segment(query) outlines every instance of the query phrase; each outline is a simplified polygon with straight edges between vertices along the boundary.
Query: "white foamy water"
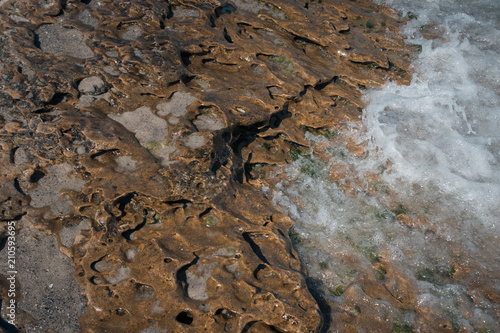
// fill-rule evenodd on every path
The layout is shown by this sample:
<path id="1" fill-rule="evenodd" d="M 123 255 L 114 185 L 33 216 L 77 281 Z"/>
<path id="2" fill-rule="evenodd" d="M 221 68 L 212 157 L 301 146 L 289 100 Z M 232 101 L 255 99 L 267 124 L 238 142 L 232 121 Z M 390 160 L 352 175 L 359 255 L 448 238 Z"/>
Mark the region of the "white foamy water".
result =
<path id="1" fill-rule="evenodd" d="M 408 43 L 422 45 L 422 51 L 413 63 L 414 77 L 409 87 L 389 83 L 380 90 L 369 91 L 365 96 L 367 104 L 361 124 L 353 124 L 335 140 L 325 144 L 325 138 L 309 136 L 311 141 L 322 144 L 331 158 L 327 164 L 314 157 L 303 156 L 285 170 L 291 182 L 281 184 L 271 194 L 275 203 L 289 213 L 296 222 L 292 236 L 311 276 L 321 281 L 323 291 L 337 307 L 332 311 L 345 311 L 353 317 L 364 315 L 378 323 L 382 317 L 392 331 L 430 332 L 440 328 L 463 332 L 500 332 L 500 175 L 500 2 L 496 0 L 437 0 L 429 1 L 387 0 L 386 4 L 398 10 L 403 16 L 410 12 L 418 17 L 408 22 L 403 31 Z M 343 144 L 348 138 L 365 145 L 366 154 L 355 158 Z M 424 39 L 426 29 L 439 37 L 431 40 Z M 374 283 L 382 286 L 388 293 L 375 291 Z M 343 324 L 334 323 L 331 328 L 342 331 Z M 369 331 L 369 327 L 360 327 L 359 332 Z"/>

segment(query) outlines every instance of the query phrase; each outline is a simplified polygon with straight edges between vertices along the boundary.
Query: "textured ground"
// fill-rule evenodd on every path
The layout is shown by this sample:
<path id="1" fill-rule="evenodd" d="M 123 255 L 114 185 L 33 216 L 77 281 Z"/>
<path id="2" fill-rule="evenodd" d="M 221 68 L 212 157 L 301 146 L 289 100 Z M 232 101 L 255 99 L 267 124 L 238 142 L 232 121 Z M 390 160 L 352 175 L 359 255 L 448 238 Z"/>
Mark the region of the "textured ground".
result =
<path id="1" fill-rule="evenodd" d="M 321 295 L 311 290 L 288 233 L 293 222 L 264 199 L 259 187 L 271 168 L 291 162 L 294 151 L 308 145 L 303 134 L 308 131 L 323 134 L 350 121 L 357 121 L 361 111 L 360 91 L 392 79 L 403 83 L 410 78 L 406 71 L 412 52 L 403 44 L 393 12 L 365 1 L 195 1 L 111 1 L 1 0 L 0 5 L 0 220 L 0 249 L 5 247 L 8 221 L 17 221 L 18 316 L 15 322 L 20 332 L 317 332 L 330 326 L 320 309 Z M 5 306 L 7 285 L 2 276 L 0 294 Z M 0 251 L 2 272 L 6 271 L 5 250 Z M 4 330 L 16 330 L 2 321 Z"/>

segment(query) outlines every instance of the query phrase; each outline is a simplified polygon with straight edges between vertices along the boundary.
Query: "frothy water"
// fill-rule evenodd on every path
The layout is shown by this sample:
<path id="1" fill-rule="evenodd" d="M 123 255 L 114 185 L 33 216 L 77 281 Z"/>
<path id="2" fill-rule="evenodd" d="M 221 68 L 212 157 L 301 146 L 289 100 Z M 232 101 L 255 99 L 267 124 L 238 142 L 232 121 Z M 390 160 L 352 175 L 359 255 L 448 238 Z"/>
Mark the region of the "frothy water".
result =
<path id="1" fill-rule="evenodd" d="M 393 83 L 365 94 L 366 107 L 361 124 L 352 124 L 333 141 L 307 134 L 309 139 L 329 156 L 327 163 L 304 151 L 296 154 L 296 161 L 284 170 L 289 180 L 268 193 L 296 222 L 292 236 L 311 276 L 320 280 L 325 293 L 338 308 L 355 316 L 371 316 L 384 319 L 393 330 L 430 331 L 440 327 L 463 332 L 500 332 L 500 178 L 500 28 L 500 3 L 496 0 L 437 0 L 429 1 L 385 0 L 385 4 L 412 18 L 403 30 L 409 44 L 422 45 L 422 51 L 413 62 L 414 76 L 409 86 L 399 86 Z M 365 153 L 360 156 L 352 153 L 344 143 L 352 140 L 364 147 Z M 377 289 L 376 285 L 382 286 L 389 296 Z"/>

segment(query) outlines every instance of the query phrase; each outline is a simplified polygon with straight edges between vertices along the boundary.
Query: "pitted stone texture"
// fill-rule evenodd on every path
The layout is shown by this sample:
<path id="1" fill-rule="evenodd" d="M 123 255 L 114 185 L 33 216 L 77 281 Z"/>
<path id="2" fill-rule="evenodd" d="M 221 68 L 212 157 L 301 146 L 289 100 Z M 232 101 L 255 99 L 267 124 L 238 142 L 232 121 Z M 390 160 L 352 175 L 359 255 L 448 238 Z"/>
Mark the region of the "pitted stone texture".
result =
<path id="1" fill-rule="evenodd" d="M 291 223 L 274 218 L 277 212 L 260 191 L 272 167 L 290 163 L 290 148 L 308 145 L 303 128 L 329 128 L 359 120 L 361 89 L 383 84 L 386 77 L 397 78 L 405 67 L 404 54 L 408 52 L 397 34 L 397 21 L 368 1 L 309 1 L 307 5 L 285 1 L 237 1 L 226 4 L 215 1 L 69 1 L 63 10 L 62 1 L 46 0 L 50 6 L 40 10 L 38 0 L 6 1 L 0 12 L 0 28 L 5 32 L 0 39 L 0 121 L 1 171 L 13 168 L 0 192 L 3 216 L 15 217 L 25 213 L 37 223 L 33 227 L 60 234 L 63 252 L 77 270 L 74 275 L 88 300 L 87 312 L 80 318 L 82 332 L 139 332 L 147 329 L 172 332 L 252 332 L 283 331 L 300 333 L 319 331 L 322 321 L 318 306 L 308 290 L 304 272 L 287 234 Z M 81 190 L 65 190 L 71 199 L 55 216 L 41 216 L 50 208 L 28 206 L 34 194 L 60 201 L 64 190 L 43 185 L 50 175 L 49 168 L 63 163 L 72 164 L 87 181 Z M 389 43 L 383 31 L 369 33 L 359 24 L 369 19 L 384 22 L 392 34 Z M 78 91 L 78 83 L 88 77 L 99 77 L 109 91 L 102 93 L 102 83 Z M 37 183 L 27 181 L 34 167 L 47 174 Z M 370 57 L 377 49 L 391 61 L 390 69 L 381 68 L 383 57 Z M 87 218 L 92 230 L 82 230 L 73 238 L 77 225 Z M 360 64 L 350 53 L 367 55 Z M 40 34 L 32 36 L 33 26 Z M 61 172 L 62 181 L 69 177 Z M 365 53 L 355 48 L 368 48 Z"/>
<path id="2" fill-rule="evenodd" d="M 18 305 L 19 309 L 16 322 L 22 322 L 27 333 L 33 333 L 53 331 L 64 333 L 71 333 L 80 331 L 78 319 L 86 310 L 86 301 L 81 295 L 80 287 L 73 275 L 75 271 L 71 259 L 59 252 L 57 240 L 54 236 L 48 236 L 36 229 L 32 229 L 24 219 L 16 223 L 18 233 L 16 237 L 16 265 L 19 299 Z M 10 271 L 4 265 L 8 262 L 4 259 L 0 264 L 0 268 L 2 272 Z"/>

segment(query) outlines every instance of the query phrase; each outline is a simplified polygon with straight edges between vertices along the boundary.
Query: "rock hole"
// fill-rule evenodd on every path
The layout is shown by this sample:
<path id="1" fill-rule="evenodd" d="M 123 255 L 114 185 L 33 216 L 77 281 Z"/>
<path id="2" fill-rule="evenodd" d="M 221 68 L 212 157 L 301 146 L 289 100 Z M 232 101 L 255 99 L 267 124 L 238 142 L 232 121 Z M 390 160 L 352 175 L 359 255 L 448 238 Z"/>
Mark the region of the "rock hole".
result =
<path id="1" fill-rule="evenodd" d="M 147 220 L 145 218 L 142 223 L 139 224 L 136 228 L 122 232 L 121 236 L 125 238 L 125 239 L 130 241 L 131 239 L 131 235 L 135 232 L 139 230 L 146 225 Z"/>
<path id="2" fill-rule="evenodd" d="M 91 155 L 91 159 L 95 159 L 95 158 L 103 155 L 107 153 L 110 153 L 119 152 L 119 149 L 109 149 L 107 150 L 100 150 L 100 151 L 96 153 Z"/>
<path id="3" fill-rule="evenodd" d="M 323 89 L 327 86 L 332 83 L 336 83 L 339 79 L 339 76 L 334 76 L 332 79 L 325 82 L 316 84 L 314 87 L 314 89 L 319 91 Z"/>
<path id="4" fill-rule="evenodd" d="M 224 132 L 222 135 L 223 140 L 226 142 L 230 142 L 231 140 L 231 133 L 227 132 Z"/>
<path id="5" fill-rule="evenodd" d="M 275 113 L 271 115 L 269 122 L 269 126 L 272 130 L 280 126 L 282 121 L 287 118 L 289 118 L 293 115 L 288 111 L 288 103 L 289 102 L 285 103 L 282 110 Z"/>
<path id="6" fill-rule="evenodd" d="M 228 33 L 226 28 L 224 28 L 224 37 L 227 42 L 232 43 L 233 43 L 232 39 Z"/>
<path id="7" fill-rule="evenodd" d="M 36 48 L 41 49 L 41 43 L 40 45 L 39 35 L 33 32 L 34 36 L 33 42 L 35 47 L 38 47 Z"/>
<path id="8" fill-rule="evenodd" d="M 199 257 L 195 255 L 195 258 L 189 263 L 183 266 L 177 271 L 176 275 L 177 283 L 183 286 L 183 291 L 184 289 L 185 294 L 187 294 L 188 283 L 187 282 L 186 272 L 189 268 L 197 263 L 199 259 Z"/>
<path id="9" fill-rule="evenodd" d="M 174 80 L 176 81 L 169 82 L 167 86 L 169 86 L 167 87 L 173 86 L 180 83 L 180 80 Z"/>
<path id="10" fill-rule="evenodd" d="M 224 14 L 230 14 L 235 11 L 236 11 L 236 8 L 232 5 L 228 3 L 218 7 L 215 9 L 215 13 L 216 17 L 219 17 Z"/>
<path id="11" fill-rule="evenodd" d="M 2 251 L 6 244 L 8 238 L 6 233 L 2 233 L 1 235 L 0 233 L 0 251 Z"/>
<path id="12" fill-rule="evenodd" d="M 185 84 L 187 85 L 188 84 L 194 79 L 197 77 L 193 75 L 182 75 L 181 77 L 181 81 Z"/>
<path id="13" fill-rule="evenodd" d="M 91 284 L 96 285 L 100 285 L 102 283 L 100 279 L 98 277 L 94 276 L 89 279 L 89 280 Z"/>
<path id="14" fill-rule="evenodd" d="M 25 195 L 26 195 L 20 186 L 18 178 L 15 178 L 14 181 L 14 186 L 15 188 L 20 194 Z"/>
<path id="15" fill-rule="evenodd" d="M 181 52 L 180 55 L 182 63 L 186 66 L 188 66 L 192 63 L 191 62 L 189 58 L 191 57 L 192 53 L 188 52 Z"/>
<path id="16" fill-rule="evenodd" d="M 103 259 L 108 255 L 105 255 L 101 257 L 97 260 L 91 263 L 90 267 L 92 267 L 90 268 L 96 272 L 100 273 L 100 271 L 95 268 L 97 267 L 95 267 L 98 262 L 102 261 L 102 259 Z"/>
<path id="17" fill-rule="evenodd" d="M 251 321 L 246 324 L 241 332 L 242 333 L 247 333 L 252 326 L 258 322 L 256 321 Z"/>
<path id="18" fill-rule="evenodd" d="M 14 147 L 16 148 L 11 149 L 10 154 L 10 161 L 13 165 L 15 162 L 15 154 L 18 149 L 20 148 L 18 147 Z"/>
<path id="19" fill-rule="evenodd" d="M 31 176 L 30 175 L 30 180 L 28 180 L 32 183 L 35 183 L 42 179 L 45 175 L 45 173 L 39 170 L 35 170 Z"/>
<path id="20" fill-rule="evenodd" d="M 175 319 L 179 322 L 187 325 L 191 325 L 193 321 L 193 318 L 191 314 L 187 311 L 182 311 L 177 315 Z"/>
<path id="21" fill-rule="evenodd" d="M 239 315 L 237 313 L 228 309 L 223 308 L 219 308 L 215 313 L 216 316 L 222 316 L 223 319 L 227 321 L 228 320 L 230 320 L 235 318 Z"/>
<path id="22" fill-rule="evenodd" d="M 162 202 L 169 205 L 173 205 L 182 204 L 183 206 L 183 208 L 187 208 L 188 204 L 192 203 L 191 201 L 184 199 L 179 199 L 181 200 L 166 201 Z"/>
<path id="23" fill-rule="evenodd" d="M 267 264 L 269 264 L 268 260 L 265 257 L 262 253 L 261 249 L 260 248 L 251 238 L 249 233 L 245 232 L 243 235 L 244 240 L 250 245 L 253 251 L 257 256 L 260 260 Z"/>
<path id="24" fill-rule="evenodd" d="M 124 212 L 125 206 L 131 202 L 133 198 L 137 196 L 137 193 L 133 192 L 129 193 L 128 193 L 118 198 L 114 201 L 114 206 L 118 205 L 118 208 L 121 212 L 122 210 L 122 215 L 123 217 L 126 213 Z"/>
<path id="25" fill-rule="evenodd" d="M 166 17 L 168 19 L 172 18 L 174 15 L 172 8 L 172 6 L 170 6 L 169 5 L 168 10 Z"/>
<path id="26" fill-rule="evenodd" d="M 257 279 L 258 279 L 257 274 L 258 276 L 258 272 L 267 268 L 267 266 L 263 264 L 259 264 L 255 270 L 254 269 L 253 276 Z"/>

